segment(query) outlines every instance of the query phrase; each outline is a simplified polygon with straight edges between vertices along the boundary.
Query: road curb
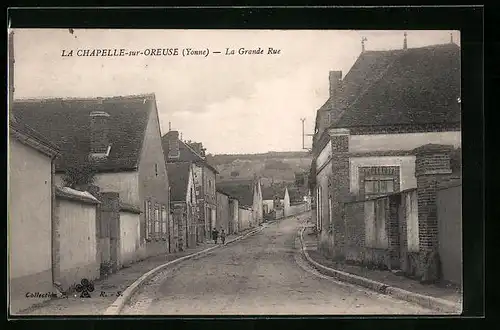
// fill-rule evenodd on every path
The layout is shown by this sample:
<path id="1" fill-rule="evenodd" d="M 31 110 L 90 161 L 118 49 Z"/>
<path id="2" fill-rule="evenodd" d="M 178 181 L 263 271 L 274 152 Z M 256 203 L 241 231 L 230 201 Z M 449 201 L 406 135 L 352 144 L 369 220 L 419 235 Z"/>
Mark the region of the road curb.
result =
<path id="1" fill-rule="evenodd" d="M 442 299 L 415 293 L 395 287 L 389 286 L 383 283 L 379 282 L 363 277 L 349 273 L 333 269 L 320 264 L 311 258 L 308 253 L 304 243 L 303 236 L 306 227 L 303 227 L 299 232 L 301 246 L 301 250 L 305 258 L 310 265 L 318 270 L 322 270 L 332 277 L 345 282 L 368 288 L 374 291 L 400 299 L 408 302 L 415 303 L 423 307 L 440 311 L 446 313 L 461 314 L 461 305 Z"/>
<path id="2" fill-rule="evenodd" d="M 102 315 L 118 315 L 122 310 L 125 305 L 144 282 L 150 279 L 160 271 L 167 267 L 172 265 L 195 257 L 201 255 L 206 254 L 216 249 L 221 247 L 223 245 L 216 245 L 216 246 L 208 248 L 198 252 L 184 256 L 168 262 L 153 269 L 144 274 L 138 279 L 134 282 L 123 292 L 121 296 L 116 299 L 106 310 Z M 259 227 L 235 238 L 226 242 L 224 246 L 231 243 L 238 241 L 256 233 L 264 229 L 266 226 L 259 226 Z"/>

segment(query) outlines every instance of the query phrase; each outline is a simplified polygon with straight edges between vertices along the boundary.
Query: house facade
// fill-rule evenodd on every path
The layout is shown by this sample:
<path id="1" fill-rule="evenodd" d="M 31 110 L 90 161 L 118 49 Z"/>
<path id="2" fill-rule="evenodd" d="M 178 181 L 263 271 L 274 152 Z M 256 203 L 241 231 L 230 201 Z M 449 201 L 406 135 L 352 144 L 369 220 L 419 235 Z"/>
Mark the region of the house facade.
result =
<path id="1" fill-rule="evenodd" d="M 205 150 L 201 143 L 188 143 L 180 140 L 178 131 L 168 131 L 162 138 L 162 145 L 168 163 L 185 162 L 192 164 L 197 207 L 196 212 L 198 216 L 196 237 L 197 241 L 201 243 L 210 238 L 210 233 L 216 224 L 217 205 L 216 192 L 216 176 L 218 172 L 214 167 L 207 162 L 205 155 Z"/>
<path id="2" fill-rule="evenodd" d="M 58 152 L 58 148 L 52 143 L 29 127 L 11 117 L 9 125 L 8 164 L 8 244 L 9 292 L 12 312 L 28 307 L 29 299 L 23 299 L 27 292 L 53 292 L 52 253 L 52 218 L 55 194 L 53 185 L 54 179 L 54 172 L 53 161 Z"/>
<path id="3" fill-rule="evenodd" d="M 418 167 L 415 150 L 426 144 L 449 145 L 459 149 L 461 143 L 460 120 L 460 49 L 455 43 L 418 48 L 387 51 L 367 51 L 362 53 L 344 79 L 339 71 L 330 71 L 330 97 L 323 107 L 318 110 L 313 145 L 312 181 L 311 187 L 314 192 L 315 220 L 320 236 L 319 246 L 322 251 L 333 258 L 345 258 L 346 229 L 350 224 L 344 221 L 344 203 L 349 201 L 377 197 L 417 188 Z"/>
<path id="4" fill-rule="evenodd" d="M 154 93 L 119 97 L 83 99 L 43 99 L 19 100 L 14 103 L 14 113 L 25 122 L 30 123 L 50 140 L 61 147 L 61 156 L 55 160 L 56 184 L 61 187 L 68 185 L 68 172 L 78 176 L 83 171 L 92 171 L 94 175 L 94 184 L 100 188 L 101 192 L 115 192 L 119 194 L 120 201 L 140 210 L 140 233 L 137 244 L 137 256 L 141 258 L 176 250 L 172 228 L 174 227 L 169 218 L 169 197 L 168 176 L 161 145 L 160 128 Z"/>

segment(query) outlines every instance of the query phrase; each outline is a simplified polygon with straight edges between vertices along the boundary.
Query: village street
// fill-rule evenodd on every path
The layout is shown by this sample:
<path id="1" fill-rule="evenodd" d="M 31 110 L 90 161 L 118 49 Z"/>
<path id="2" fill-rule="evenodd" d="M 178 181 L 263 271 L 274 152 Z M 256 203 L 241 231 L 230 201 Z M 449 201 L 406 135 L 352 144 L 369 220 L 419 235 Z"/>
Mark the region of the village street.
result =
<path id="1" fill-rule="evenodd" d="M 297 230 L 306 222 L 309 212 L 297 217 L 291 217 L 278 222 L 268 224 L 261 232 L 202 257 L 184 262 L 160 273 L 134 295 L 121 314 L 173 315 L 186 314 L 208 315 L 213 314 L 253 315 L 262 314 L 324 314 L 431 314 L 435 312 L 358 287 L 338 282 L 319 274 L 304 262 L 300 253 L 300 242 L 297 238 Z"/>

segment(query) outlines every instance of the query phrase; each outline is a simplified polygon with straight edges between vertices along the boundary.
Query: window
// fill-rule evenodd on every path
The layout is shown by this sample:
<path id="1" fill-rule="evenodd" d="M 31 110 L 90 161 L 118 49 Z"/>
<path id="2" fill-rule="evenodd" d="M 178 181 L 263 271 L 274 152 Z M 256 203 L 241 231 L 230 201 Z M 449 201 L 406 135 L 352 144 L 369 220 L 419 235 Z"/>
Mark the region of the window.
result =
<path id="1" fill-rule="evenodd" d="M 317 222 L 318 230 L 321 230 L 322 228 L 322 193 L 320 185 L 317 189 L 317 200 L 316 204 L 317 204 L 316 210 L 317 218 Z"/>
<path id="2" fill-rule="evenodd" d="M 162 210 L 161 215 L 161 226 L 162 238 L 165 239 L 167 238 L 167 223 L 168 219 L 167 215 L 166 208 L 163 204 L 161 207 Z"/>
<path id="3" fill-rule="evenodd" d="M 394 192 L 394 177 L 366 177 L 364 183 L 364 190 L 367 195 L 373 194 L 377 194 L 390 193 Z"/>
<path id="4" fill-rule="evenodd" d="M 157 203 L 153 203 L 149 200 L 145 202 L 145 211 L 146 235 L 146 239 L 149 241 L 154 239 L 157 240 L 164 239 L 168 236 L 167 225 L 168 218 L 167 217 L 167 208 L 165 205 Z"/>
<path id="5" fill-rule="evenodd" d="M 155 239 L 159 239 L 161 236 L 161 223 L 160 212 L 160 208 L 159 204 L 156 203 L 155 205 L 154 214 L 154 235 Z"/>
<path id="6" fill-rule="evenodd" d="M 152 226 L 151 215 L 151 211 L 150 213 L 151 206 L 151 202 L 149 201 L 145 201 L 145 215 L 146 233 L 146 239 L 149 240 L 151 239 L 152 231 L 151 224 Z"/>
<path id="7" fill-rule="evenodd" d="M 369 167 L 359 167 L 360 187 L 361 192 L 367 195 L 381 195 L 399 191 L 399 175 L 400 171 L 399 166 L 373 166 Z"/>

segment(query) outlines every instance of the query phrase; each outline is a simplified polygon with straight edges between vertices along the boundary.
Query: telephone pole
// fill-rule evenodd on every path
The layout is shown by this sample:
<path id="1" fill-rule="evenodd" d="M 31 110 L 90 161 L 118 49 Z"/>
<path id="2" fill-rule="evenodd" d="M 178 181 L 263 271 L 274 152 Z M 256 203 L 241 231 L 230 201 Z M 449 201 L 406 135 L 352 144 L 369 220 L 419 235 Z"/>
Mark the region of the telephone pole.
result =
<path id="1" fill-rule="evenodd" d="M 302 150 L 306 150 L 310 151 L 310 148 L 306 148 L 305 145 L 305 136 L 314 136 L 314 134 L 305 134 L 304 126 L 305 118 L 300 118 L 300 119 L 302 123 Z"/>

